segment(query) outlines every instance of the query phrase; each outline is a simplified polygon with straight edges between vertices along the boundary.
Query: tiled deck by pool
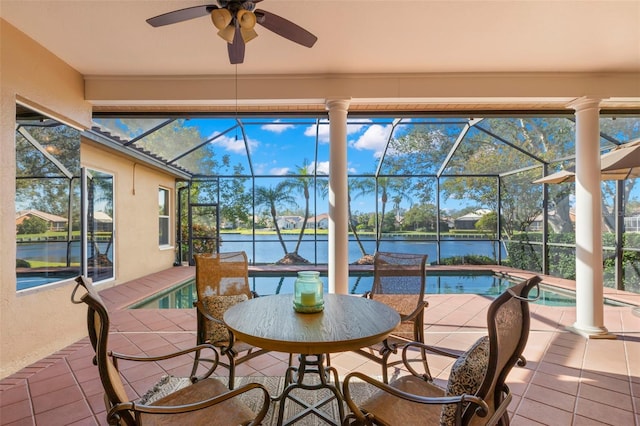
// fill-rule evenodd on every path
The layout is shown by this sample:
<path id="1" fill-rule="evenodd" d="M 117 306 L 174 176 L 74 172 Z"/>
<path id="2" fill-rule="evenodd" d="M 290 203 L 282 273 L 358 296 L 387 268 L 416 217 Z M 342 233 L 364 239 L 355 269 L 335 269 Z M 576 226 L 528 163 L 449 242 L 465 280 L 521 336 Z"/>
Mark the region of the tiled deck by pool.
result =
<path id="1" fill-rule="evenodd" d="M 634 315 L 630 307 L 605 306 L 605 325 L 616 338 L 612 340 L 587 339 L 564 330 L 575 321 L 575 308 L 531 305 L 532 320 L 530 337 L 524 353 L 529 362 L 526 367 L 513 369 L 507 381 L 515 396 L 510 408 L 513 425 L 640 425 L 640 317 Z M 0 381 L 0 425 L 87 425 L 106 424 L 101 385 L 96 367 L 91 364 L 92 350 L 86 338 Z M 126 306 L 193 276 L 193 267 L 178 267 L 100 291 L 111 312 L 113 332 L 110 345 L 116 352 L 158 354 L 192 346 L 195 342 L 196 319 L 193 310 L 127 310 Z M 425 314 L 427 343 L 457 349 L 465 349 L 483 333 L 488 298 L 474 295 L 433 295 L 428 297 L 430 305 Z M 283 374 L 287 364 L 288 354 L 272 353 L 238 366 L 237 374 L 241 376 L 273 376 Z M 177 372 L 179 365 L 143 369 L 122 367 L 130 392 L 142 393 L 163 371 Z M 353 369 L 379 375 L 379 366 L 353 353 L 332 354 L 331 363 L 343 375 Z M 605 289 L 607 298 L 615 298 L 640 305 L 640 296 Z M 432 363 L 432 372 L 444 381 L 450 364 L 442 361 Z M 544 277 L 551 284 L 571 287 L 572 282 Z M 225 376 L 226 370 L 220 366 L 218 373 Z"/>

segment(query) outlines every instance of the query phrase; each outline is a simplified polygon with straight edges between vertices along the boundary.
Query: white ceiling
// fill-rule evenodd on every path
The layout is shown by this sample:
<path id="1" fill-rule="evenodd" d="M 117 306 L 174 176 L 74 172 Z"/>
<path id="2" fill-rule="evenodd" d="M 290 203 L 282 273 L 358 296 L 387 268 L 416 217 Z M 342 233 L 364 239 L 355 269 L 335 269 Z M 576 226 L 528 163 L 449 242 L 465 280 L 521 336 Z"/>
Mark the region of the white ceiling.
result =
<path id="1" fill-rule="evenodd" d="M 640 0 L 566 1 L 504 0 L 500 1 L 340 0 L 265 0 L 257 6 L 286 18 L 315 34 L 319 41 L 310 50 L 278 36 L 257 25 L 259 37 L 247 44 L 245 63 L 238 66 L 238 74 L 438 73 L 487 72 L 640 72 Z M 209 17 L 204 17 L 155 29 L 144 22 L 147 18 L 176 9 L 214 2 L 210 0 L 155 1 L 150 0 L 0 0 L 0 16 L 25 33 L 85 76 L 111 76 L 162 75 L 181 76 L 231 74 L 236 69 L 228 60 L 225 41 L 218 37 Z"/>

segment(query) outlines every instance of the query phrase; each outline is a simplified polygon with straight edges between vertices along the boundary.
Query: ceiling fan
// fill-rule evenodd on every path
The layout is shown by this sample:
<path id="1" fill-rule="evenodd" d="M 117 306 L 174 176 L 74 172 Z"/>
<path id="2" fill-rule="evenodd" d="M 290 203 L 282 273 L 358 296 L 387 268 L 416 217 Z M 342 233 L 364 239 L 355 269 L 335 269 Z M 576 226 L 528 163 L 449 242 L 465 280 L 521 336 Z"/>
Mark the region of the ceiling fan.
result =
<path id="1" fill-rule="evenodd" d="M 154 27 L 159 27 L 185 21 L 203 16 L 210 15 L 214 26 L 219 30 L 218 35 L 227 41 L 228 53 L 231 64 L 243 63 L 245 51 L 245 44 L 259 35 L 254 30 L 256 23 L 277 34 L 289 40 L 309 48 L 315 44 L 318 38 L 308 31 L 288 20 L 270 12 L 260 9 L 255 9 L 257 3 L 263 0 L 217 0 L 218 5 L 202 5 L 176 10 L 150 18 L 145 21 Z"/>

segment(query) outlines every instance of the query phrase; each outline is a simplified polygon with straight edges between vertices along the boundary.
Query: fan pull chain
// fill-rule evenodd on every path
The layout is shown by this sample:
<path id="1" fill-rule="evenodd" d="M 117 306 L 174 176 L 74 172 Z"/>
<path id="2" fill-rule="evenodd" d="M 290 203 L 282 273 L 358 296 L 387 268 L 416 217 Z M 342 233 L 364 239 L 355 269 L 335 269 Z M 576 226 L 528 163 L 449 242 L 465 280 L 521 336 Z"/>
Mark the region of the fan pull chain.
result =
<path id="1" fill-rule="evenodd" d="M 235 64 L 235 113 L 236 123 L 237 125 L 238 120 L 238 66 L 239 65 Z M 236 132 L 235 136 L 235 140 L 238 141 L 238 129 L 236 125 L 236 127 L 235 132 Z"/>

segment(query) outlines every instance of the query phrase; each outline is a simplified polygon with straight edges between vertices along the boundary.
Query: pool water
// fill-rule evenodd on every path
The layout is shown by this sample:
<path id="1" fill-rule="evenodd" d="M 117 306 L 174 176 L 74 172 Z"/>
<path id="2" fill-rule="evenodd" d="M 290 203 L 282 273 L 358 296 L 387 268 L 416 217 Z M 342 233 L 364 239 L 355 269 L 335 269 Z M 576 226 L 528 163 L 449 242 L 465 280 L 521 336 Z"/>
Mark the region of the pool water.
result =
<path id="1" fill-rule="evenodd" d="M 427 277 L 426 286 L 426 294 L 476 294 L 494 297 L 504 292 L 507 288 L 517 284 L 518 280 L 503 275 L 483 274 L 434 274 L 430 273 Z M 151 298 L 136 304 L 131 308 L 150 308 L 159 309 L 178 308 L 185 309 L 193 307 L 193 302 L 196 298 L 196 291 L 194 279 L 160 293 Z M 293 293 L 293 289 L 296 276 L 294 274 L 280 277 L 269 276 L 250 277 L 250 287 L 260 295 L 281 294 Z M 534 303 L 552 306 L 575 306 L 575 297 L 570 294 L 556 291 L 544 286 L 541 290 L 540 298 Z M 373 276 L 369 274 L 349 277 L 349 291 L 353 294 L 362 294 L 372 288 Z M 327 291 L 327 276 L 321 276 L 325 291 Z"/>

